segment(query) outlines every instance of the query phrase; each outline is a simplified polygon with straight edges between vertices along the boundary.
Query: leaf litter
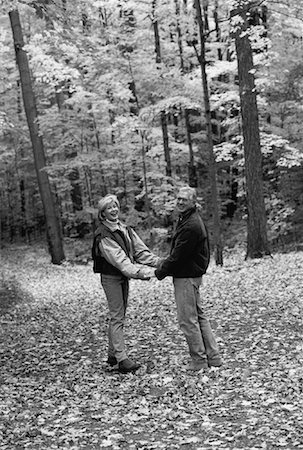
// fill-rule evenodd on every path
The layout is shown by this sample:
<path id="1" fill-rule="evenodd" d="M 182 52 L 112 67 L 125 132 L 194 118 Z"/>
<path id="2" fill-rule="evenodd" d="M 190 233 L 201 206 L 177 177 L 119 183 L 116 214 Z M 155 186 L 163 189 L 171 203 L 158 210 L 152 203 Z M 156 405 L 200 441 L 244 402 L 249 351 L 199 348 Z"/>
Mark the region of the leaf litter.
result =
<path id="1" fill-rule="evenodd" d="M 0 396 L 0 449 L 143 449 L 170 449 L 197 450 L 220 449 L 303 449 L 303 416 L 302 412 L 303 358 L 302 324 L 303 300 L 302 284 L 303 252 L 275 254 L 273 258 L 245 261 L 243 253 L 228 254 L 223 268 L 212 265 L 203 280 L 201 292 L 224 359 L 224 366 L 206 373 L 188 374 L 185 369 L 188 356 L 186 343 L 177 323 L 171 280 L 144 282 L 132 279 L 129 307 L 125 332 L 130 356 L 143 364 L 136 374 L 123 375 L 106 367 L 107 331 L 107 305 L 98 277 L 92 273 L 91 265 L 74 265 L 70 262 L 57 266 L 51 265 L 45 251 L 24 247 L 5 250 L 1 263 L 2 278 L 5 290 L 10 286 L 10 297 L 15 293 L 19 300 L 0 310 L 1 333 L 0 337 L 1 379 Z"/>

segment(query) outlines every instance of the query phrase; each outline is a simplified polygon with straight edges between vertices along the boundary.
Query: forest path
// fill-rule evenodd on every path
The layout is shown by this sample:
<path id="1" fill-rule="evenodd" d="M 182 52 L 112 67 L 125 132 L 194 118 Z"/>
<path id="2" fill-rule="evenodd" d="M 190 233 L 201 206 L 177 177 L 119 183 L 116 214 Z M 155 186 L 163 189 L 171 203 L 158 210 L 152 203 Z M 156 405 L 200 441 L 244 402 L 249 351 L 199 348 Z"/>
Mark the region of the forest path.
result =
<path id="1" fill-rule="evenodd" d="M 145 282 L 132 280 L 126 328 L 126 338 L 130 356 L 142 363 L 142 367 L 135 375 L 122 375 L 107 368 L 105 364 L 107 339 L 107 307 L 98 276 L 92 273 L 91 263 L 76 266 L 70 262 L 59 266 L 51 265 L 44 249 L 14 246 L 2 252 L 1 271 L 5 289 L 1 298 L 0 335 L 1 384 L 0 391 L 0 449 L 135 449 L 178 449 L 193 450 L 222 449 L 303 449 L 302 389 L 303 379 L 302 357 L 303 349 L 302 335 L 303 297 L 302 286 L 303 252 L 280 254 L 260 260 L 244 261 L 243 255 L 238 253 L 227 255 L 223 269 L 211 264 L 201 290 L 224 360 L 225 367 L 190 376 L 186 371 L 187 350 L 184 338 L 177 325 L 171 280 Z"/>

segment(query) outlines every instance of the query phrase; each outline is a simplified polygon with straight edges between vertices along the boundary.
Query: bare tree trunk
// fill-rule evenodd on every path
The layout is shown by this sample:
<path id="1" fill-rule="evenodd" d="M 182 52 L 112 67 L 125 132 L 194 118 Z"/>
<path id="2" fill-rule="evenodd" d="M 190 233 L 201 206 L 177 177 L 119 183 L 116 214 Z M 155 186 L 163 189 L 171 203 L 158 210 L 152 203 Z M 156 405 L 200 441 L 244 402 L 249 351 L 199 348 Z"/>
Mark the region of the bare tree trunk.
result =
<path id="1" fill-rule="evenodd" d="M 35 165 L 40 193 L 43 205 L 47 231 L 48 246 L 53 264 L 59 264 L 65 259 L 63 247 L 59 220 L 54 202 L 47 173 L 45 170 L 46 166 L 46 160 L 42 138 L 39 132 L 38 119 L 37 111 L 28 62 L 27 55 L 23 49 L 24 45 L 23 34 L 18 10 L 12 10 L 9 14 L 14 42 L 16 59 L 20 74 L 23 100 L 33 149 Z"/>
<path id="2" fill-rule="evenodd" d="M 170 152 L 168 135 L 167 122 L 167 118 L 164 110 L 161 114 L 161 123 L 163 139 L 164 154 L 166 163 L 166 175 L 171 177 L 172 173 L 171 164 Z M 154 16 L 154 12 L 156 5 L 156 0 L 154 0 L 152 5 L 153 9 L 153 24 L 155 41 L 156 63 L 161 63 L 161 50 L 159 32 L 158 26 L 158 22 Z"/>
<path id="3" fill-rule="evenodd" d="M 181 73 L 185 72 L 184 71 L 184 61 L 183 54 L 182 35 L 180 23 L 180 9 L 179 0 L 174 0 L 175 4 L 176 17 L 177 25 L 177 32 L 178 44 L 180 60 L 180 65 Z"/>
<path id="4" fill-rule="evenodd" d="M 241 1 L 236 9 L 232 11 L 232 16 L 240 15 L 243 21 L 238 23 L 237 28 L 234 33 L 237 54 L 240 98 L 243 133 L 245 165 L 247 208 L 248 213 L 247 228 L 247 252 L 246 257 L 254 258 L 261 257 L 265 254 L 270 254 L 266 226 L 266 214 L 263 189 L 262 160 L 256 91 L 255 82 L 253 72 L 253 57 L 251 45 L 247 32 L 248 26 L 247 18 L 249 13 L 250 3 Z"/>
<path id="5" fill-rule="evenodd" d="M 194 165 L 194 158 L 190 128 L 190 115 L 189 111 L 185 108 L 185 121 L 187 140 L 189 151 L 188 174 L 189 185 L 192 187 L 197 187 L 196 169 Z M 182 35 L 180 23 L 180 9 L 179 0 L 174 0 L 175 4 L 176 17 L 177 23 L 177 28 L 178 44 L 180 60 L 180 65 L 181 73 L 184 74 L 184 61 L 183 54 Z"/>
<path id="6" fill-rule="evenodd" d="M 2 223 L 3 225 L 2 217 L 4 217 L 4 214 L 2 214 L 2 210 L 1 205 L 5 204 L 4 203 L 3 200 L 4 194 L 3 196 L 3 192 L 0 188 L 0 248 L 1 250 L 4 246 L 4 243 L 2 231 Z"/>
<path id="7" fill-rule="evenodd" d="M 72 167 L 67 170 L 67 177 L 70 182 L 71 189 L 70 192 L 70 196 L 72 204 L 73 213 L 75 213 L 82 210 L 83 208 L 82 194 L 80 174 L 78 167 Z M 60 83 L 62 84 L 57 85 L 55 95 L 56 101 L 58 108 L 59 113 L 62 113 L 64 109 L 64 99 L 65 101 L 64 92 L 64 83 Z M 70 161 L 72 166 L 73 161 L 77 156 L 77 150 L 75 146 L 70 146 L 65 149 L 65 153 L 66 159 Z M 62 133 L 62 138 L 64 141 L 64 133 Z"/>
<path id="8" fill-rule="evenodd" d="M 211 120 L 211 116 L 208 85 L 206 72 L 205 45 L 204 25 L 201 8 L 200 0 L 195 0 L 195 5 L 200 37 L 200 54 L 198 59 L 200 64 L 204 98 L 205 115 L 207 131 L 207 139 L 209 154 L 209 172 L 211 188 L 211 192 L 213 227 L 213 234 L 215 253 L 215 260 L 217 265 L 223 265 L 223 248 L 221 234 L 220 220 L 218 200 L 217 178 L 215 157 L 213 149 L 213 144 Z"/>
<path id="9" fill-rule="evenodd" d="M 215 0 L 215 5 L 214 16 L 216 35 L 216 39 L 218 43 L 221 42 L 221 33 L 219 25 L 218 10 L 218 0 Z M 222 50 L 219 46 L 218 48 L 218 58 L 220 61 L 223 60 Z"/>
<path id="10" fill-rule="evenodd" d="M 190 114 L 188 110 L 185 110 L 185 122 L 186 126 L 187 140 L 189 151 L 188 173 L 189 185 L 196 188 L 197 186 L 197 177 L 196 168 L 194 162 L 194 156 L 192 142 L 190 130 Z"/>
<path id="11" fill-rule="evenodd" d="M 140 130 L 141 144 L 142 167 L 143 171 L 143 182 L 145 193 L 144 206 L 147 217 L 147 222 L 150 233 L 150 240 L 149 244 L 152 245 L 153 243 L 153 239 L 152 220 L 151 213 L 150 200 L 148 190 L 147 176 L 146 161 L 146 139 L 144 131 Z M 129 58 L 129 73 L 130 71 L 132 81 L 131 82 L 135 105 L 134 106 L 137 113 L 140 109 L 139 100 L 136 89 L 136 85 L 130 60 Z"/>
<path id="12" fill-rule="evenodd" d="M 19 227 L 21 237 L 25 237 L 28 235 L 27 232 L 28 226 L 27 228 L 26 211 L 26 207 L 25 186 L 25 182 L 23 177 L 22 174 L 20 175 L 18 164 L 18 149 L 16 143 L 15 144 L 15 170 L 20 196 L 20 210 L 21 214 L 20 215 L 21 223 Z"/>
<path id="13" fill-rule="evenodd" d="M 171 162 L 169 145 L 168 130 L 167 124 L 167 120 L 166 116 L 164 112 L 162 112 L 161 115 L 161 121 L 163 140 L 164 153 L 166 164 L 166 176 L 171 177 L 172 175 Z"/>
<path id="14" fill-rule="evenodd" d="M 100 182 L 101 188 L 101 192 L 102 196 L 105 196 L 107 193 L 107 187 L 104 172 L 102 164 L 102 161 L 100 161 L 100 163 L 99 167 L 101 183 Z M 98 153 L 101 154 L 101 148 L 99 134 L 96 123 L 95 118 L 93 118 L 93 122 L 94 132 L 96 140 L 96 146 L 98 150 Z M 91 178 L 91 173 L 90 175 L 90 180 Z"/>
<path id="15" fill-rule="evenodd" d="M 151 246 L 153 242 L 152 225 L 151 217 L 150 202 L 148 191 L 147 177 L 146 162 L 146 150 L 144 132 L 140 131 L 141 139 L 141 143 L 142 141 L 141 148 L 142 161 L 143 169 L 143 178 L 145 193 L 145 203 L 144 201 L 145 210 L 147 217 L 148 227 L 150 231 L 150 244 Z"/>
<path id="16" fill-rule="evenodd" d="M 7 218 L 7 225 L 9 236 L 9 240 L 11 244 L 14 240 L 15 234 L 15 230 L 14 209 L 13 204 L 14 202 L 11 195 L 11 194 L 13 190 L 11 186 L 11 181 L 13 177 L 13 174 L 6 172 L 6 181 L 5 179 L 7 198 L 8 211 Z"/>
<path id="17" fill-rule="evenodd" d="M 18 153 L 17 149 L 18 145 L 15 142 L 15 153 L 16 171 L 18 179 L 19 185 L 20 195 L 21 217 L 21 236 L 26 238 L 27 242 L 29 242 L 29 235 L 27 223 L 26 199 L 26 187 L 25 180 L 23 174 L 19 174 L 18 163 Z M 21 86 L 20 80 L 18 78 L 17 83 L 17 116 L 20 124 L 22 122 L 21 113 L 22 113 Z M 24 156 L 22 146 L 20 146 L 20 155 L 22 159 Z"/>

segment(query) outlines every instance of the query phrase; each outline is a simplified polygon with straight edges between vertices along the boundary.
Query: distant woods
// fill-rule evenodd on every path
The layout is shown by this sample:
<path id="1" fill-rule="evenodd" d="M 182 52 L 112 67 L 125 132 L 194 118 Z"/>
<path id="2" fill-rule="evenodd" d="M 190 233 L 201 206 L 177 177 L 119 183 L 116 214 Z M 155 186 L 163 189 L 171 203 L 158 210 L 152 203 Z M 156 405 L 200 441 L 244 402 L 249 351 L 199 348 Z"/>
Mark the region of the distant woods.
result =
<path id="1" fill-rule="evenodd" d="M 10 2 L 2 2 L 0 49 L 1 54 L 0 155 L 1 241 L 7 243 L 22 239 L 28 243 L 46 233 L 52 261 L 59 264 L 64 258 L 63 237 L 88 237 L 95 226 L 96 205 L 99 198 L 109 192 L 117 194 L 121 202 L 124 219 L 141 230 L 167 230 L 173 225 L 174 191 L 184 183 L 196 187 L 210 231 L 216 263 L 223 264 L 223 245 L 236 243 L 241 223 L 246 222 L 247 257 L 259 257 L 269 253 L 272 243 L 302 240 L 303 218 L 302 116 L 303 60 L 302 34 L 303 8 L 293 0 L 286 7 L 283 2 L 228 1 L 218 0 L 114 1 L 110 2 L 55 0 L 51 2 L 32 1 L 30 5 L 16 2 L 10 11 Z"/>

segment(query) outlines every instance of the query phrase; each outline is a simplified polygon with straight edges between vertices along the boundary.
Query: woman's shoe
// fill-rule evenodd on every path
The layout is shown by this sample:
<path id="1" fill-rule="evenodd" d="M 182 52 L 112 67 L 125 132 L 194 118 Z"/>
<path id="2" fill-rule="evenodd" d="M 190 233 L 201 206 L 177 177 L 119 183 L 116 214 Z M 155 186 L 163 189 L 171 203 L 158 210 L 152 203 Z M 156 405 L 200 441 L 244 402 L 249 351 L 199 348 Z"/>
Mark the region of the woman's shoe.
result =
<path id="1" fill-rule="evenodd" d="M 205 361 L 201 360 L 202 361 L 192 361 L 188 364 L 187 369 L 188 371 L 193 372 L 198 372 L 202 370 L 208 370 L 208 365 L 206 359 Z"/>
<path id="2" fill-rule="evenodd" d="M 107 363 L 108 364 L 112 367 L 116 366 L 118 363 L 118 362 L 115 356 L 108 356 Z"/>
<path id="3" fill-rule="evenodd" d="M 209 358 L 208 361 L 208 366 L 211 367 L 221 367 L 223 364 L 223 362 L 221 358 L 219 357 L 215 357 L 213 358 Z"/>
<path id="4" fill-rule="evenodd" d="M 119 362 L 119 369 L 118 367 L 119 372 L 124 374 L 129 373 L 133 373 L 141 367 L 140 364 L 138 364 L 128 359 L 126 359 Z"/>

